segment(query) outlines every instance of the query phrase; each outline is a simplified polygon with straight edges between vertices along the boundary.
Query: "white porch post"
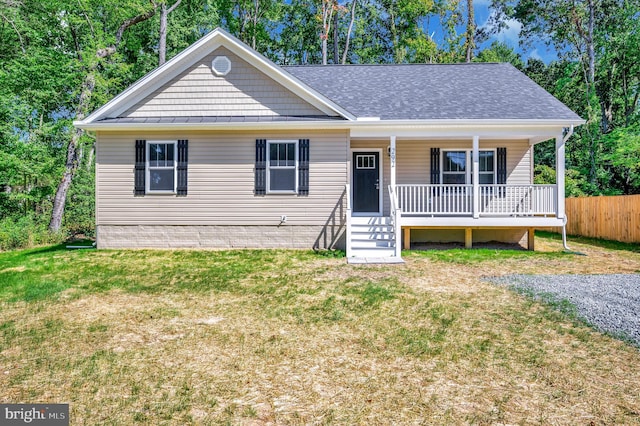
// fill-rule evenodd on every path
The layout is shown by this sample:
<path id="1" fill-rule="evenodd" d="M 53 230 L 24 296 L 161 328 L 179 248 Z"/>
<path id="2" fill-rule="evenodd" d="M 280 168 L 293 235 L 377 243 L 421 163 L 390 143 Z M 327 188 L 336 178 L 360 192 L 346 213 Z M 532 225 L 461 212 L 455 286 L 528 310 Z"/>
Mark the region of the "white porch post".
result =
<path id="1" fill-rule="evenodd" d="M 556 178 L 557 210 L 557 218 L 562 220 L 565 216 L 565 145 L 563 135 L 561 134 L 556 137 Z"/>
<path id="2" fill-rule="evenodd" d="M 396 180 L 396 136 L 390 136 L 390 153 L 389 151 L 390 159 L 390 184 L 395 190 Z"/>
<path id="3" fill-rule="evenodd" d="M 479 136 L 473 136 L 472 164 L 472 169 L 473 175 L 472 179 L 473 183 L 473 218 L 479 218 L 479 209 L 480 205 L 479 194 Z"/>

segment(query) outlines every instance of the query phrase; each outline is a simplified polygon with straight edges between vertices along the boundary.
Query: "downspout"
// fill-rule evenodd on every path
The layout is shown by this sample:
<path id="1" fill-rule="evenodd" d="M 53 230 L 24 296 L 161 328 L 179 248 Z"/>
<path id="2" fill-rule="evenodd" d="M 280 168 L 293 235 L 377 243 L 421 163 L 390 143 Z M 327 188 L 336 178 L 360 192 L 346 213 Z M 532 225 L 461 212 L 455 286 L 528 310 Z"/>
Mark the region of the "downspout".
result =
<path id="1" fill-rule="evenodd" d="M 567 244 L 566 231 L 566 226 L 567 222 L 566 211 L 563 219 L 562 232 L 562 238 L 563 248 L 567 251 L 571 251 Z M 571 125 L 566 135 L 563 139 L 563 144 L 565 144 L 569 138 L 573 135 L 574 131 L 574 127 L 575 126 Z"/>

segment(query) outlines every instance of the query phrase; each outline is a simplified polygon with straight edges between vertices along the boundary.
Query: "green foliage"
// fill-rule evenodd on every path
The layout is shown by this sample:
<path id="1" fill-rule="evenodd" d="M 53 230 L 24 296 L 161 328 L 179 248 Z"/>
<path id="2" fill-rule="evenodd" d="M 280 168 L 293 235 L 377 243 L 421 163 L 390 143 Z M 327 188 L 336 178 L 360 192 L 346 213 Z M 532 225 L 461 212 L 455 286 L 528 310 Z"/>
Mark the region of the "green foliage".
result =
<path id="1" fill-rule="evenodd" d="M 496 41 L 491 44 L 490 47 L 481 51 L 474 60 L 474 62 L 510 63 L 522 71 L 524 67 L 524 62 L 518 53 L 513 50 L 515 49 L 502 42 Z"/>
<path id="2" fill-rule="evenodd" d="M 570 169 L 565 172 L 565 193 L 566 197 L 574 197 L 587 196 L 586 191 L 589 187 L 589 184 L 586 180 L 585 176 L 579 173 L 577 170 Z M 534 172 L 534 184 L 556 184 L 556 173 L 554 169 L 546 165 L 536 165 Z"/>
<path id="3" fill-rule="evenodd" d="M 621 188 L 624 193 L 640 193 L 640 124 L 636 124 L 628 127 L 616 129 L 603 137 L 603 143 L 605 151 L 603 158 L 609 165 L 609 176 L 614 187 Z"/>
<path id="4" fill-rule="evenodd" d="M 48 231 L 46 223 L 39 223 L 33 214 L 29 214 L 15 219 L 10 217 L 0 220 L 0 251 L 8 250 L 12 250 L 17 248 L 30 247 L 46 244 L 58 243 L 64 240 L 65 235 L 61 233 L 56 234 L 52 234 Z"/>

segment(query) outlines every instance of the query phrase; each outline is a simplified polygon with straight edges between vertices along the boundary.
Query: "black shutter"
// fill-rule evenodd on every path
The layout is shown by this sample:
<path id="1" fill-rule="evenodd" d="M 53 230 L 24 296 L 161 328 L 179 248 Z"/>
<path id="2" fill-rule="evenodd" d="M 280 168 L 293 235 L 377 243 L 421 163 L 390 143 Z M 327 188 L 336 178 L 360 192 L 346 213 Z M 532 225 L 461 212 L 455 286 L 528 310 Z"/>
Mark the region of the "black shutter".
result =
<path id="1" fill-rule="evenodd" d="M 309 194 L 309 139 L 300 139 L 299 142 L 298 169 L 299 176 L 298 177 L 298 195 L 302 195 L 305 196 Z"/>
<path id="2" fill-rule="evenodd" d="M 430 164 L 431 174 L 431 184 L 440 184 L 440 148 L 431 148 L 431 160 Z"/>
<path id="3" fill-rule="evenodd" d="M 497 163 L 497 169 L 496 184 L 506 184 L 507 178 L 507 158 L 506 147 L 501 147 L 503 148 L 498 148 L 496 153 L 497 157 L 496 161 Z"/>
<path id="4" fill-rule="evenodd" d="M 134 191 L 134 195 L 138 196 L 145 195 L 145 182 L 146 150 L 146 140 L 136 140 L 135 145 L 135 160 Z"/>
<path id="5" fill-rule="evenodd" d="M 177 195 L 182 196 L 187 196 L 188 168 L 188 140 L 178 140 L 177 173 Z"/>
<path id="6" fill-rule="evenodd" d="M 256 142 L 255 175 L 255 195 L 266 195 L 266 154 L 267 156 L 266 147 L 266 139 L 257 139 Z"/>

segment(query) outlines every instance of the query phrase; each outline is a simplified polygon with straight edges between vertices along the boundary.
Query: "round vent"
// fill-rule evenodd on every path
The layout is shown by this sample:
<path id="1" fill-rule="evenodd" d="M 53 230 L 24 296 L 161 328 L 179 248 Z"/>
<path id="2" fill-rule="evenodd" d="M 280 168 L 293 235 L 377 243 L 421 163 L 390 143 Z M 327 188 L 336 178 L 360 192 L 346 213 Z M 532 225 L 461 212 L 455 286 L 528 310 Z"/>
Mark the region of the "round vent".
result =
<path id="1" fill-rule="evenodd" d="M 212 62 L 212 69 L 214 73 L 218 76 L 224 76 L 228 74 L 231 70 L 231 61 L 225 56 L 219 56 L 214 58 Z"/>

